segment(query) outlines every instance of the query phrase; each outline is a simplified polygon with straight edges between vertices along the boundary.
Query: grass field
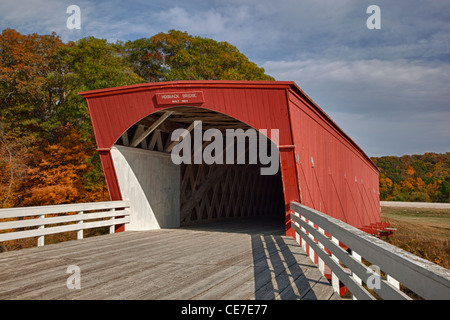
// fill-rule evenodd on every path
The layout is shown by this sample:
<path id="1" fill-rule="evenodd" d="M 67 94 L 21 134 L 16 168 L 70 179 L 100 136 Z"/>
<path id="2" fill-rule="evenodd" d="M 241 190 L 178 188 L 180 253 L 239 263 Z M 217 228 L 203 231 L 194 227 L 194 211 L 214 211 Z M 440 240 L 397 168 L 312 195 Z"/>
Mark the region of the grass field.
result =
<path id="1" fill-rule="evenodd" d="M 448 269 L 450 269 L 450 209 L 408 208 L 382 207 L 381 212 L 382 220 L 390 222 L 391 226 L 397 229 L 393 237 L 385 240 L 394 245 Z"/>

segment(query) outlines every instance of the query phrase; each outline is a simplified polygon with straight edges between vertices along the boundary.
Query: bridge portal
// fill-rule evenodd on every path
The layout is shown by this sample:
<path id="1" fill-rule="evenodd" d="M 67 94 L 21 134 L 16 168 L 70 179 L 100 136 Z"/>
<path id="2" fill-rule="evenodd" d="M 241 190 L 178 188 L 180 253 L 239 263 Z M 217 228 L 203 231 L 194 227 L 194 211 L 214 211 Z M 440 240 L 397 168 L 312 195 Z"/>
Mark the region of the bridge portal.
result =
<path id="1" fill-rule="evenodd" d="M 194 224 L 239 218 L 264 217 L 278 216 L 280 220 L 284 218 L 284 204 L 277 146 L 264 136 L 260 137 L 256 130 L 241 122 L 226 115 L 198 107 L 173 107 L 152 114 L 142 119 L 126 130 L 111 148 L 110 153 L 122 197 L 132 202 L 134 214 L 127 228 L 131 230 L 145 230 L 157 228 L 171 228 Z M 260 160 L 259 152 L 263 157 L 263 164 Z M 183 140 L 177 139 L 182 134 Z"/>
<path id="2" fill-rule="evenodd" d="M 261 81 L 176 81 L 143 84 L 89 91 L 80 93 L 87 101 L 102 164 L 110 194 L 111 200 L 131 200 L 131 220 L 127 227 L 131 230 L 145 230 L 159 228 L 168 228 L 229 219 L 272 216 L 279 217 L 285 225 L 286 234 L 292 236 L 289 203 L 296 201 L 360 228 L 380 222 L 378 183 L 378 169 L 356 143 L 347 135 L 293 82 Z M 124 230 L 122 225 L 117 231 Z"/>

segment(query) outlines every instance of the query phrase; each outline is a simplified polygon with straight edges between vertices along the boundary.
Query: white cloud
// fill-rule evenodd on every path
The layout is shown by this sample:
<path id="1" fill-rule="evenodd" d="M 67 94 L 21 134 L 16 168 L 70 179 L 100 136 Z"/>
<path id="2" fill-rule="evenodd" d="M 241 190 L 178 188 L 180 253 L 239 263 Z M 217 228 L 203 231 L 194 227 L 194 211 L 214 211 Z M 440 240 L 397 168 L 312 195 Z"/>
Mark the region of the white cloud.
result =
<path id="1" fill-rule="evenodd" d="M 12 25 L 16 28 L 25 28 L 23 29 L 31 28 L 36 25 L 36 21 L 38 20 L 40 29 L 44 29 L 48 32 L 51 32 L 52 26 L 57 24 L 62 21 L 64 28 L 67 17 L 66 12 L 67 5 L 60 1 L 54 0 L 49 0 L 44 2 L 40 1 L 27 1 L 5 0 L 0 1 L 0 24 L 2 29 Z"/>
<path id="2" fill-rule="evenodd" d="M 257 10 L 244 4 L 235 6 L 227 5 L 222 5 L 213 8 L 195 7 L 191 6 L 187 7 L 176 6 L 167 8 L 163 10 L 155 12 L 152 17 L 160 26 L 164 26 L 166 30 L 172 29 L 176 29 L 188 32 L 189 34 L 212 38 L 218 41 L 226 41 L 246 53 L 253 51 L 255 46 L 261 46 L 260 49 L 267 45 L 267 41 L 271 39 L 277 39 L 279 30 L 275 29 L 271 32 L 264 33 L 265 40 L 262 41 L 261 32 L 258 20 L 260 17 Z"/>
<path id="3" fill-rule="evenodd" d="M 178 7 L 174 7 L 158 14 L 158 19 L 162 21 L 170 22 L 173 26 L 174 29 L 187 30 L 194 34 L 205 33 L 205 32 L 215 34 L 224 32 L 227 21 L 227 18 L 220 13 L 213 9 L 197 12 L 190 14 L 186 9 Z"/>

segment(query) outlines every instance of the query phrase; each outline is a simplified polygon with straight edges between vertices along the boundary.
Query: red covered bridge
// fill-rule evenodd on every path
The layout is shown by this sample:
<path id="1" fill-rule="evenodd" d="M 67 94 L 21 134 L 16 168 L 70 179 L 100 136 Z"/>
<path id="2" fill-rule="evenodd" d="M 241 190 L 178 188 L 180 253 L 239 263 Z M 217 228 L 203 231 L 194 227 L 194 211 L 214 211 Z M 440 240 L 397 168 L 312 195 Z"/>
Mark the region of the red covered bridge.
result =
<path id="1" fill-rule="evenodd" d="M 100 156 L 112 201 L 26 208 L 0 209 L 0 242 L 36 236 L 38 247 L 45 245 L 47 235 L 76 230 L 77 241 L 8 252 L 0 254 L 0 299 L 321 299 L 340 299 L 347 288 L 354 299 L 374 299 L 367 286 L 384 299 L 411 299 L 400 288 L 400 284 L 426 299 L 450 299 L 450 271 L 393 246 L 376 237 L 390 231 L 380 220 L 377 168 L 358 146 L 293 82 L 203 81 L 179 81 L 145 84 L 83 92 L 88 104 Z M 112 234 L 84 239 L 84 229 L 108 227 Z M 368 268 L 361 258 L 373 264 Z"/>
<path id="2" fill-rule="evenodd" d="M 274 215 L 284 219 L 287 235 L 294 235 L 290 221 L 290 201 L 296 201 L 341 220 L 351 225 L 371 232 L 381 228 L 378 186 L 378 169 L 356 143 L 318 106 L 294 82 L 262 81 L 176 81 L 143 84 L 84 92 L 80 93 L 87 101 L 104 171 L 112 200 L 131 200 L 131 220 L 127 228 L 134 230 L 182 226 L 187 224 L 261 215 Z M 194 121 L 201 121 L 203 132 L 210 128 L 218 129 L 225 133 L 226 129 L 266 129 L 268 133 L 277 128 L 280 135 L 275 143 L 279 151 L 280 169 L 276 175 L 260 175 L 257 168 L 263 165 L 218 164 L 208 165 L 204 163 L 174 165 L 171 160 L 170 152 L 176 142 L 171 140 L 171 134 L 175 129 L 183 128 L 193 132 Z"/>

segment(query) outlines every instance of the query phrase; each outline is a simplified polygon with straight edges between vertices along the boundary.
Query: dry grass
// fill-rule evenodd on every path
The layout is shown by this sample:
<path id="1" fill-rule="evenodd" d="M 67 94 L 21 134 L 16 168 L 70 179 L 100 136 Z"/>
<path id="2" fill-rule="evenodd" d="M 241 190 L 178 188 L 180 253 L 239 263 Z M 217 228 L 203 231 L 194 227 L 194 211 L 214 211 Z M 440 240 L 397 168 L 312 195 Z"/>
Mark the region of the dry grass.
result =
<path id="1" fill-rule="evenodd" d="M 382 207 L 382 219 L 390 222 L 392 227 L 398 228 L 394 236 L 385 240 L 394 245 L 450 270 L 450 210 L 438 209 L 408 208 L 396 208 Z"/>

